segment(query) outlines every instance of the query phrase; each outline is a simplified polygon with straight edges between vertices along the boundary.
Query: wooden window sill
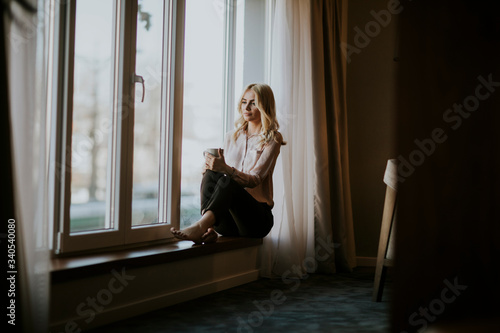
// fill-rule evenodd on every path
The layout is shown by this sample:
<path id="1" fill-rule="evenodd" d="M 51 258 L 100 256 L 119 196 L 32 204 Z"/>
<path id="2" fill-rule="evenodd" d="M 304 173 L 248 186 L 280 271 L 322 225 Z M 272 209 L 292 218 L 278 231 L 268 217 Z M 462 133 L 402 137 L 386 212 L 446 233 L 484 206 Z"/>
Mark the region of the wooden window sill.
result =
<path id="1" fill-rule="evenodd" d="M 113 267 L 121 267 L 125 265 L 128 267 L 139 267 L 160 264 L 202 256 L 232 250 L 261 245 L 264 241 L 260 238 L 220 237 L 216 243 L 201 245 L 195 245 L 190 241 L 178 241 L 166 244 L 157 245 L 99 254 L 86 255 L 64 258 L 54 258 L 51 262 L 51 275 L 52 283 L 64 282 L 73 279 L 77 279 L 99 274 L 108 273 Z"/>

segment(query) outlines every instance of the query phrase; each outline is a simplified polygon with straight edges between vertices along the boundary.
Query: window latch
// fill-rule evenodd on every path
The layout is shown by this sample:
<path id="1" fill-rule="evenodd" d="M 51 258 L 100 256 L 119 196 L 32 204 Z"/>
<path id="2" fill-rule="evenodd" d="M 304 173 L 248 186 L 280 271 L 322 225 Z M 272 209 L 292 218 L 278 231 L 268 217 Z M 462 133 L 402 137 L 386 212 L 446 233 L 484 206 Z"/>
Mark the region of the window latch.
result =
<path id="1" fill-rule="evenodd" d="M 139 75 L 135 75 L 134 73 L 134 84 L 137 83 L 141 83 L 142 85 L 142 96 L 141 103 L 144 102 L 145 92 L 145 81 L 143 77 Z"/>

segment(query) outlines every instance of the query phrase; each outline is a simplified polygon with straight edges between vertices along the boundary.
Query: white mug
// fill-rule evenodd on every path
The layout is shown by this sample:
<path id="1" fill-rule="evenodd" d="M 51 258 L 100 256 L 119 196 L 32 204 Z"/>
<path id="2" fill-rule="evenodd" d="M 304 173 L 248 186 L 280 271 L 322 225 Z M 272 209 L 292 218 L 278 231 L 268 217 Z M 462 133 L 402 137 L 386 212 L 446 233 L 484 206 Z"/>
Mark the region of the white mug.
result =
<path id="1" fill-rule="evenodd" d="M 204 157 L 206 152 L 207 153 L 208 153 L 216 157 L 219 157 L 218 150 L 220 148 L 210 148 L 206 149 L 203 153 Z M 223 154 L 223 149 L 221 149 L 221 150 Z"/>

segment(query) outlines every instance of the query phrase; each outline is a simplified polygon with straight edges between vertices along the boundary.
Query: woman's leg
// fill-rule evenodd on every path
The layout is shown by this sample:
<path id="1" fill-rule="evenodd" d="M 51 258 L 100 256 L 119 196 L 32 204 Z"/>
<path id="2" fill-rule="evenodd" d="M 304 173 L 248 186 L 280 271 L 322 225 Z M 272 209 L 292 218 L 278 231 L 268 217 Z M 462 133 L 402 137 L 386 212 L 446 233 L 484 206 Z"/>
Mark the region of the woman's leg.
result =
<path id="1" fill-rule="evenodd" d="M 273 226 L 273 217 L 271 209 L 267 204 L 258 202 L 250 195 L 249 201 L 238 201 L 233 204 L 230 211 L 240 236 L 258 238 L 265 237 L 270 231 Z M 215 226 L 215 230 L 217 230 L 217 226 Z"/>
<path id="2" fill-rule="evenodd" d="M 241 186 L 229 177 L 222 174 L 207 171 L 202 182 L 201 191 L 201 205 L 202 213 L 206 211 L 211 211 L 215 214 L 216 221 L 214 225 L 215 230 L 219 233 L 226 236 L 263 237 L 269 232 L 273 224 L 273 219 L 270 207 L 267 204 L 258 202 Z"/>
<path id="3" fill-rule="evenodd" d="M 200 192 L 201 202 L 201 212 L 202 218 L 198 221 L 190 226 L 181 230 L 177 230 L 171 227 L 171 231 L 175 238 L 186 240 L 191 240 L 198 244 L 205 242 L 213 242 L 217 240 L 217 234 L 213 228 L 212 228 L 216 220 L 223 221 L 227 219 L 232 220 L 231 216 L 227 210 L 217 210 L 217 217 L 214 211 L 210 210 L 207 210 L 208 205 L 213 201 L 214 193 L 220 193 L 220 189 L 224 188 L 228 178 L 223 174 L 207 170 L 204 175 L 202 180 Z M 237 235 L 237 229 L 235 234 L 233 231 L 233 235 Z"/>
<path id="4" fill-rule="evenodd" d="M 258 202 L 242 187 L 229 177 L 221 173 L 217 173 L 212 171 L 207 171 L 202 179 L 200 198 L 201 196 L 201 208 L 202 218 L 197 222 L 191 226 L 182 230 L 178 231 L 172 228 L 171 230 L 175 237 L 200 243 L 204 241 L 203 237 L 209 235 L 213 236 L 209 229 L 213 228 L 219 233 L 226 236 L 263 237 L 268 233 L 273 225 L 273 218 L 270 207 L 267 204 Z"/>
<path id="5" fill-rule="evenodd" d="M 218 225 L 217 232 L 226 236 L 238 236 L 239 233 L 232 216 L 229 211 L 229 206 L 226 204 L 229 202 L 231 194 L 231 189 L 228 188 L 230 180 L 230 178 L 224 174 L 211 171 L 207 171 L 203 177 L 200 189 L 201 211 L 202 216 L 208 210 L 214 213 L 216 220 L 215 224 Z"/>

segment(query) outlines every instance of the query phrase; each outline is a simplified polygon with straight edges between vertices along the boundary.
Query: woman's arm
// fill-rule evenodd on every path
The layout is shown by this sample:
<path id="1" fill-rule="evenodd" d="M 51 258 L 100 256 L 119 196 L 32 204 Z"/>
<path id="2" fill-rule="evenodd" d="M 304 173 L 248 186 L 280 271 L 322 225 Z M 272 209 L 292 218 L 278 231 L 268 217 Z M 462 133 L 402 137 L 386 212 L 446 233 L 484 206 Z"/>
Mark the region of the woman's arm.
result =
<path id="1" fill-rule="evenodd" d="M 244 187 L 253 188 L 261 184 L 275 164 L 280 151 L 281 145 L 274 140 L 265 145 L 260 157 L 253 168 L 249 173 L 245 173 L 239 170 L 235 169 L 232 177 L 237 183 Z"/>

